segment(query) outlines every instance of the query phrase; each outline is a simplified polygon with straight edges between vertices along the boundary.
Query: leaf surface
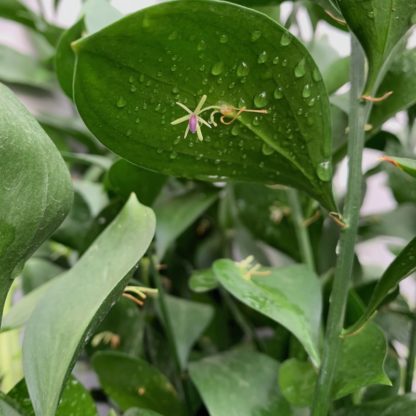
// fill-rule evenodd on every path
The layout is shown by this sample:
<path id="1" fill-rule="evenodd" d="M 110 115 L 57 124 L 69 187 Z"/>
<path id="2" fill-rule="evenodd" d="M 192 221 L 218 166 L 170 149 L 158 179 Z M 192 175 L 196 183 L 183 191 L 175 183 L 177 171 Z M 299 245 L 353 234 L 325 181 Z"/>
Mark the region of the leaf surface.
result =
<path id="1" fill-rule="evenodd" d="M 349 26 L 359 40 L 366 54 L 369 65 L 365 94 L 371 94 L 378 85 L 388 67 L 388 63 L 394 52 L 395 47 L 408 31 L 414 23 L 414 16 L 416 12 L 416 0 L 337 0 L 340 9 Z"/>
<path id="2" fill-rule="evenodd" d="M 64 219 L 71 206 L 73 194 L 69 173 L 64 162 L 55 146 L 39 125 L 8 88 L 0 84 L 0 318 L 4 300 L 12 280 L 21 270 L 25 262 L 33 253 L 55 230 Z"/>
<path id="3" fill-rule="evenodd" d="M 111 150 L 137 165 L 169 175 L 208 180 L 230 179 L 266 183 L 281 183 L 305 190 L 331 210 L 335 210 L 331 188 L 331 136 L 328 98 L 319 70 L 304 46 L 286 30 L 263 14 L 228 3 L 199 0 L 191 0 L 184 2 L 168 2 L 135 13 L 91 36 L 82 39 L 74 45 L 78 56 L 75 78 L 75 102 L 82 117 L 93 133 Z M 194 110 L 204 93 L 207 97 L 206 106 L 222 105 L 268 111 L 268 114 L 242 113 L 232 125 L 223 125 L 216 114 L 217 127 L 202 125 L 204 141 L 191 134 L 184 140 L 186 122 L 172 126 L 171 122 L 187 114 L 176 102 L 180 102 Z M 210 118 L 211 109 L 201 114 L 206 121 Z"/>
<path id="4" fill-rule="evenodd" d="M 37 306 L 26 326 L 23 348 L 23 360 L 26 379 L 30 395 L 37 416 L 53 416 L 57 407 L 62 387 L 71 370 L 78 353 L 86 340 L 90 337 L 95 326 L 99 323 L 122 292 L 130 277 L 129 273 L 148 248 L 154 233 L 155 221 L 153 212 L 139 203 L 133 194 L 120 213 L 91 246 L 75 266 L 47 291 Z"/>
<path id="5" fill-rule="evenodd" d="M 300 265 L 283 268 L 265 268 L 261 270 L 271 274 L 247 279 L 243 270 L 233 261 L 224 259 L 215 262 L 213 268 L 217 278 L 223 287 L 239 300 L 255 310 L 265 315 L 284 326 L 296 336 L 305 349 L 316 366 L 320 363 L 318 344 L 319 329 L 321 312 L 321 292 L 318 277 L 305 266 Z"/>

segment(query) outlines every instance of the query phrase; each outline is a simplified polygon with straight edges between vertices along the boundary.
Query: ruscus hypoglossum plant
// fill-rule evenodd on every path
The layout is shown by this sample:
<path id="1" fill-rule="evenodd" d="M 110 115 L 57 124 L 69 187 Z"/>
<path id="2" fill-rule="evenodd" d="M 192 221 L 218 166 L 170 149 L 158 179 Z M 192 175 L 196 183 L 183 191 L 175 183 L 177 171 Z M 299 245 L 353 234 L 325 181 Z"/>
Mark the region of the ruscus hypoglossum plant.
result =
<path id="1" fill-rule="evenodd" d="M 416 0 L 237 0 L 229 2 L 210 0 L 153 1 L 150 7 L 126 1 L 133 13 L 122 12 L 108 0 L 0 1 L 0 103 L 0 416 L 305 416 L 408 416 L 416 414 L 415 358 L 416 354 L 416 302 L 412 275 L 416 270 L 416 57 L 415 42 Z M 78 17 L 61 28 L 59 16 L 79 7 Z"/>

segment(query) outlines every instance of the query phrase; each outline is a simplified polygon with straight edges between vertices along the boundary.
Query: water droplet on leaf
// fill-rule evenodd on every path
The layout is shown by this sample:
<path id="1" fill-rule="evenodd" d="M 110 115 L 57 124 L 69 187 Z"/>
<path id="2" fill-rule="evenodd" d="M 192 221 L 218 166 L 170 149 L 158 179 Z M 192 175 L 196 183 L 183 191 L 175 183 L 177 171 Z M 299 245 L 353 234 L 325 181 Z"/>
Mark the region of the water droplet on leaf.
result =
<path id="1" fill-rule="evenodd" d="M 274 153 L 274 149 L 270 146 L 268 144 L 264 143 L 262 146 L 262 153 L 267 156 L 268 156 Z"/>
<path id="2" fill-rule="evenodd" d="M 306 72 L 305 65 L 305 58 L 303 58 L 296 66 L 294 71 L 295 77 L 300 78 L 304 76 Z"/>
<path id="3" fill-rule="evenodd" d="M 256 30 L 252 32 L 251 36 L 251 40 L 254 42 L 258 40 L 261 36 L 262 35 L 261 31 L 257 30 Z"/>
<path id="4" fill-rule="evenodd" d="M 247 76 L 249 72 L 249 68 L 246 62 L 242 61 L 237 68 L 237 70 L 236 72 L 238 77 L 242 77 Z"/>
<path id="5" fill-rule="evenodd" d="M 329 182 L 332 177 L 332 165 L 330 161 L 324 161 L 319 164 L 317 168 L 317 174 L 319 178 L 323 181 L 327 182 L 328 180 Z"/>
<path id="6" fill-rule="evenodd" d="M 224 44 L 228 42 L 228 36 L 224 34 L 220 36 L 220 43 Z"/>
<path id="7" fill-rule="evenodd" d="M 224 68 L 224 63 L 221 61 L 214 64 L 211 70 L 212 75 L 217 76 L 221 74 L 223 72 Z"/>
<path id="8" fill-rule="evenodd" d="M 292 39 L 292 37 L 288 32 L 284 32 L 286 33 L 283 33 L 281 38 L 280 43 L 283 46 L 287 46 L 291 43 Z"/>
<path id="9" fill-rule="evenodd" d="M 266 51 L 263 51 L 259 54 L 257 62 L 260 64 L 262 64 L 266 62 L 267 62 L 268 56 Z"/>
<path id="10" fill-rule="evenodd" d="M 257 108 L 261 108 L 266 106 L 268 103 L 267 93 L 265 91 L 258 93 L 254 98 L 254 103 Z"/>
<path id="11" fill-rule="evenodd" d="M 124 97 L 119 97 L 119 98 L 116 104 L 118 108 L 124 108 L 127 104 L 126 99 L 125 101 Z"/>
<path id="12" fill-rule="evenodd" d="M 303 89 L 302 94 L 303 97 L 306 98 L 310 97 L 311 93 L 311 89 L 309 84 L 306 84 Z"/>

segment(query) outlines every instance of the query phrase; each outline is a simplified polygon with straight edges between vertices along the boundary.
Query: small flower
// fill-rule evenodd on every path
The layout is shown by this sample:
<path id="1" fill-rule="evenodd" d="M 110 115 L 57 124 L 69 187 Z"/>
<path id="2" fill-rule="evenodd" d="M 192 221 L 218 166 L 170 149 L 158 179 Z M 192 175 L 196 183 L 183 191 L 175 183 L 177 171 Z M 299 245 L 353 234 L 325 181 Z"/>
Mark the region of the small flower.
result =
<path id="1" fill-rule="evenodd" d="M 178 101 L 176 104 L 185 110 L 188 114 L 175 120 L 171 122 L 171 126 L 185 122 L 189 122 L 185 131 L 184 138 L 186 138 L 189 132 L 189 131 L 194 134 L 196 133 L 200 141 L 203 141 L 203 137 L 201 129 L 201 124 L 203 124 L 210 128 L 211 128 L 210 124 L 200 117 L 199 114 L 204 111 L 202 108 L 208 96 L 203 95 L 194 111 L 191 111 L 188 107 Z"/>

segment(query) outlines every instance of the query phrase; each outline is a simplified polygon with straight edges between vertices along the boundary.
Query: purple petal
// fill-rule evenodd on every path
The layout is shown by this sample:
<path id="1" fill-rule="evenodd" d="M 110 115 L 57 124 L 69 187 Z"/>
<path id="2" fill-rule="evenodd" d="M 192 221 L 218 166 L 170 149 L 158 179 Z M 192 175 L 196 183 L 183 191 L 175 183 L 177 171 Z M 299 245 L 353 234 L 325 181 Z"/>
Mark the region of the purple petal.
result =
<path id="1" fill-rule="evenodd" d="M 194 114 L 192 114 L 189 119 L 189 128 L 191 132 L 192 133 L 196 133 L 198 123 L 197 116 Z"/>

